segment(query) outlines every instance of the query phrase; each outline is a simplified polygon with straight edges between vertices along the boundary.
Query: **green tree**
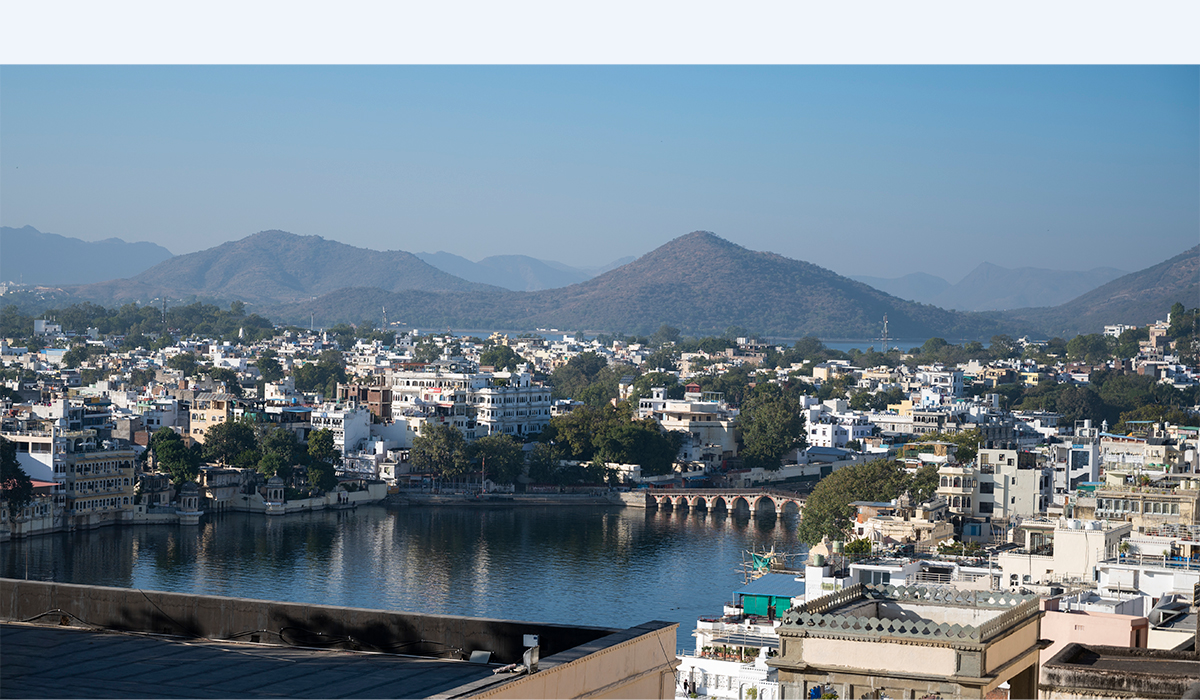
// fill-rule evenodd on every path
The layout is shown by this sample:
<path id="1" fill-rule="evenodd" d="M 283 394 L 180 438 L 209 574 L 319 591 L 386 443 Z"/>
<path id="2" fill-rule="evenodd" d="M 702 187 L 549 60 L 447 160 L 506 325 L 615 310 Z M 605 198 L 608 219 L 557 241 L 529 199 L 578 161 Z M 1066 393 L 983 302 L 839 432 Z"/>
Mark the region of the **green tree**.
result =
<path id="1" fill-rule="evenodd" d="M 799 404 L 795 397 L 783 392 L 776 384 L 765 384 L 757 387 L 749 400 L 743 407 L 737 421 L 742 431 L 743 446 L 739 453 L 747 467 L 754 468 L 759 467 L 771 470 L 778 470 L 785 455 L 796 447 L 803 448 L 807 443 L 804 421 Z"/>
<path id="2" fill-rule="evenodd" d="M 954 433 L 938 432 L 921 435 L 915 442 L 948 442 L 957 446 L 956 455 L 956 460 L 961 463 L 973 462 L 977 454 L 979 445 L 983 440 L 983 435 L 979 429 L 971 429 Z"/>
<path id="3" fill-rule="evenodd" d="M 540 442 L 534 445 L 528 456 L 528 476 L 532 482 L 540 484 L 551 484 L 556 483 L 556 473 L 558 469 L 559 459 L 558 450 L 552 445 Z"/>
<path id="4" fill-rule="evenodd" d="M 806 500 L 798 533 L 798 539 L 810 545 L 815 545 L 827 536 L 835 540 L 847 540 L 857 510 L 849 504 L 855 501 L 886 501 L 898 497 L 909 486 L 909 477 L 902 464 L 893 461 L 877 460 L 868 463 L 846 466 L 834 472 L 820 481 Z"/>
<path id="5" fill-rule="evenodd" d="M 211 427 L 205 432 L 204 453 L 206 459 L 226 465 L 251 466 L 258 461 L 256 435 L 253 427 L 248 423 L 237 420 L 230 420 Z M 250 464 L 246 465 L 239 463 L 245 460 L 240 459 L 246 452 L 255 453 Z"/>
<path id="6" fill-rule="evenodd" d="M 269 478 L 276 475 L 283 466 L 284 462 L 277 454 L 270 452 L 264 452 L 256 467 L 257 471 Z"/>
<path id="7" fill-rule="evenodd" d="M 196 373 L 198 366 L 196 355 L 190 352 L 186 352 L 175 355 L 167 360 L 167 367 L 181 372 L 186 376 L 191 376 Z"/>
<path id="8" fill-rule="evenodd" d="M 432 471 L 448 478 L 455 478 L 466 473 L 469 467 L 469 456 L 466 442 L 461 432 L 453 426 L 427 423 L 423 425 L 419 433 L 413 440 L 413 446 L 410 452 L 410 462 L 420 469 Z"/>
<path id="9" fill-rule="evenodd" d="M 238 375 L 234 370 L 224 367 L 211 367 L 206 370 L 208 374 L 214 381 L 223 382 L 227 392 L 236 397 L 242 397 L 243 393 Z"/>
<path id="10" fill-rule="evenodd" d="M 307 468 L 306 475 L 310 484 L 319 490 L 327 492 L 333 490 L 338 484 L 334 466 L 326 462 L 320 461 L 314 461 Z"/>
<path id="11" fill-rule="evenodd" d="M 169 428 L 162 427 L 153 434 L 149 445 L 161 470 L 170 474 L 172 482 L 176 487 L 188 482 L 194 482 L 198 476 L 201 459 L 201 454 L 198 448 L 190 448 L 185 445 L 181 437 Z"/>
<path id="12" fill-rule="evenodd" d="M 329 428 L 314 430 L 309 434 L 307 452 L 312 461 L 322 462 L 331 465 L 338 465 L 342 462 L 341 454 L 335 443 L 333 432 Z"/>
<path id="13" fill-rule="evenodd" d="M 276 382 L 283 378 L 284 372 L 280 363 L 274 350 L 267 349 L 261 353 L 255 363 L 264 381 L 271 383 Z"/>
<path id="14" fill-rule="evenodd" d="M 33 493 L 33 487 L 30 478 L 20 466 L 17 456 L 16 443 L 0 437 L 0 500 L 6 500 L 10 515 L 16 515 L 32 501 Z"/>
<path id="15" fill-rule="evenodd" d="M 499 433 L 478 438 L 469 448 L 470 459 L 474 462 L 478 462 L 485 476 L 495 483 L 506 484 L 514 483 L 523 470 L 524 458 L 521 444 L 510 435 Z"/>
<path id="16" fill-rule="evenodd" d="M 505 345 L 495 345 L 481 353 L 479 364 L 482 365 L 493 366 L 497 371 L 514 370 L 520 365 L 526 362 L 524 358 Z"/>
<path id="17" fill-rule="evenodd" d="M 633 421 L 611 426 L 593 438 L 593 444 L 597 446 L 595 458 L 605 463 L 638 464 L 645 475 L 663 475 L 671 472 L 683 441 L 683 434 L 676 432 L 664 434 L 655 421 L 649 419 L 642 421 Z"/>
<path id="18" fill-rule="evenodd" d="M 845 544 L 844 551 L 846 554 L 857 555 L 864 555 L 872 553 L 872 545 L 871 541 L 865 538 L 859 538 L 851 541 Z"/>
<path id="19" fill-rule="evenodd" d="M 293 465 L 298 461 L 299 445 L 293 432 L 285 428 L 275 427 L 264 432 L 259 439 L 259 451 L 265 456 L 269 454 L 273 455 L 284 465 Z"/>

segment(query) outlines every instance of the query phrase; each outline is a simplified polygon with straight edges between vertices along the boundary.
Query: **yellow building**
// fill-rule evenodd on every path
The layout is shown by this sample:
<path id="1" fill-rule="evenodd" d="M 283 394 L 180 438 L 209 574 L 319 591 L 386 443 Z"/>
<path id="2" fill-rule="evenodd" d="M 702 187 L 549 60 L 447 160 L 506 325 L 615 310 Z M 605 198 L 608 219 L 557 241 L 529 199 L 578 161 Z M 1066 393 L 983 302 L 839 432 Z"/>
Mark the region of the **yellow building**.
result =
<path id="1" fill-rule="evenodd" d="M 192 403 L 190 414 L 190 436 L 197 441 L 203 443 L 208 429 L 231 419 L 233 406 L 236 399 L 233 395 L 220 393 L 201 393 L 196 396 Z"/>

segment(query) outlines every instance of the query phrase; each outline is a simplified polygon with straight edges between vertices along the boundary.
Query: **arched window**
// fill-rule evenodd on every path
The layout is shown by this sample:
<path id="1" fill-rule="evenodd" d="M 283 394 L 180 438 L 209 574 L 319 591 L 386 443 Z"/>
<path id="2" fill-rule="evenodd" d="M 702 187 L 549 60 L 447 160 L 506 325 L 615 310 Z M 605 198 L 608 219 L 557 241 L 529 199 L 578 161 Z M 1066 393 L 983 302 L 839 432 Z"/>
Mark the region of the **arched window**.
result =
<path id="1" fill-rule="evenodd" d="M 956 507 L 954 508 L 960 507 L 960 497 L 956 496 L 952 498 L 952 507 Z"/>
<path id="2" fill-rule="evenodd" d="M 954 480 L 953 486 L 956 488 L 961 487 L 961 478 L 959 477 L 955 477 Z"/>

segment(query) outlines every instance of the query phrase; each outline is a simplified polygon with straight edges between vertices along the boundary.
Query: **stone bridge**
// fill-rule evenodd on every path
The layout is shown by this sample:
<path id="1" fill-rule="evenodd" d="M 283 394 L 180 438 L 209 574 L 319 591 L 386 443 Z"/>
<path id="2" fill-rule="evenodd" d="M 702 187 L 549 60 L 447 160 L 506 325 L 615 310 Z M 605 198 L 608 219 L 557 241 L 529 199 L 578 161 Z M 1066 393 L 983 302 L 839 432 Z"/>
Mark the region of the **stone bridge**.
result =
<path id="1" fill-rule="evenodd" d="M 671 510 L 688 509 L 711 512 L 748 513 L 752 517 L 763 515 L 800 515 L 805 501 L 803 497 L 791 492 L 765 489 L 682 489 L 678 490 L 652 489 L 646 492 L 647 507 Z"/>

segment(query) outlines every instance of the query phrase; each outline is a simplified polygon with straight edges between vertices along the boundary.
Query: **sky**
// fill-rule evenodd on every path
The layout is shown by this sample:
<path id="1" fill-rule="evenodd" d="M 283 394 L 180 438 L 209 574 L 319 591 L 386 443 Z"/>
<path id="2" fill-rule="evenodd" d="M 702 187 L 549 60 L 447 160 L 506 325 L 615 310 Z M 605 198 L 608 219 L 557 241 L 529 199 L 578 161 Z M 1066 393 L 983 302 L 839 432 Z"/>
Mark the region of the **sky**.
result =
<path id="1" fill-rule="evenodd" d="M 270 229 L 320 236 L 364 248 L 455 253 L 474 260 L 497 254 L 523 254 L 586 268 L 645 253 L 692 230 L 707 230 L 745 247 L 808 261 L 844 274 L 895 277 L 920 270 L 955 282 L 980 263 L 1076 270 L 1107 266 L 1134 272 L 1200 243 L 1200 67 L 1180 66 L 7 66 L 0 67 L 0 224 L 95 240 L 153 241 L 180 255 Z"/>

